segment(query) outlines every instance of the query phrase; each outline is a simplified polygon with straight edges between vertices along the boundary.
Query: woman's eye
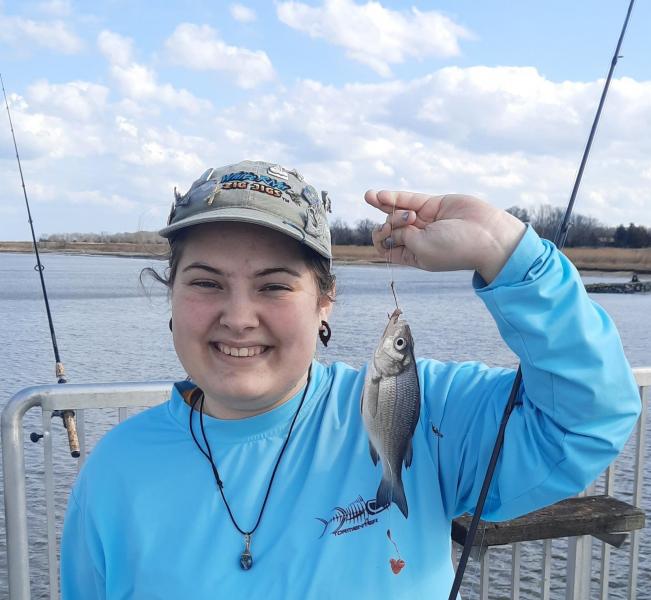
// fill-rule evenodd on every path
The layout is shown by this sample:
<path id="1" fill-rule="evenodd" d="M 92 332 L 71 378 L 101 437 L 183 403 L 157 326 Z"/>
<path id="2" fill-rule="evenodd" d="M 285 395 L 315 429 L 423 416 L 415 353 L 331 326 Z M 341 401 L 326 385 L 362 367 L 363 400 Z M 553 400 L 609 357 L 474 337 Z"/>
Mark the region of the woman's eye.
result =
<path id="1" fill-rule="evenodd" d="M 278 291 L 291 291 L 291 288 L 289 286 L 282 284 L 266 284 L 260 289 L 263 291 L 269 291 L 273 292 Z"/>
<path id="2" fill-rule="evenodd" d="M 221 289 L 221 287 L 218 283 L 214 281 L 204 280 L 193 281 L 191 285 L 203 289 Z"/>

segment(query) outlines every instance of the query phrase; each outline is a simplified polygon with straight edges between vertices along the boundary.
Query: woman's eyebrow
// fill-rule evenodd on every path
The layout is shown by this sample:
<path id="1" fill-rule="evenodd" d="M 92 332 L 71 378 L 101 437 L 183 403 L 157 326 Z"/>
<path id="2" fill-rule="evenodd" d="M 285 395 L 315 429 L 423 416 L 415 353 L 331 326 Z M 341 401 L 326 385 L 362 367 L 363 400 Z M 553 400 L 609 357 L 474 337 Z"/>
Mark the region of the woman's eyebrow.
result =
<path id="1" fill-rule="evenodd" d="M 262 277 L 278 273 L 287 273 L 295 277 L 300 278 L 302 274 L 288 267 L 284 266 L 277 266 L 263 269 L 254 273 L 254 277 Z"/>
<path id="2" fill-rule="evenodd" d="M 183 270 L 184 273 L 192 269 L 199 269 L 207 271 L 212 273 L 216 275 L 222 276 L 225 274 L 221 270 L 206 264 L 198 262 L 194 262 L 186 266 Z"/>
<path id="3" fill-rule="evenodd" d="M 300 278 L 301 274 L 295 270 L 285 266 L 277 266 L 263 269 L 255 272 L 253 277 L 257 278 L 280 273 L 286 273 L 295 277 Z M 224 272 L 217 268 L 201 262 L 193 262 L 185 267 L 182 271 L 186 272 L 193 269 L 198 269 L 206 271 L 219 276 L 225 276 Z"/>

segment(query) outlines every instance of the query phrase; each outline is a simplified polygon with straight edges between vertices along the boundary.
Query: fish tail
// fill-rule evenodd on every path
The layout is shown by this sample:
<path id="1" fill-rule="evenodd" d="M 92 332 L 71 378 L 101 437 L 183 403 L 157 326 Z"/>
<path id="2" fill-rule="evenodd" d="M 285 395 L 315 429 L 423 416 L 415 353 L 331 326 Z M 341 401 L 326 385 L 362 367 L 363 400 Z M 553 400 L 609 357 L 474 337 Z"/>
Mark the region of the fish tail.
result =
<path id="1" fill-rule="evenodd" d="M 320 537 L 321 538 L 324 536 L 327 530 L 330 523 L 330 522 L 324 519 L 316 517 L 316 519 L 322 523 L 323 523 L 324 527 L 323 531 Z"/>
<path id="2" fill-rule="evenodd" d="M 400 479 L 393 480 L 387 479 L 383 477 L 376 494 L 376 504 L 379 506 L 389 506 L 392 502 L 396 504 L 406 518 L 408 517 L 408 507 L 403 485 Z"/>

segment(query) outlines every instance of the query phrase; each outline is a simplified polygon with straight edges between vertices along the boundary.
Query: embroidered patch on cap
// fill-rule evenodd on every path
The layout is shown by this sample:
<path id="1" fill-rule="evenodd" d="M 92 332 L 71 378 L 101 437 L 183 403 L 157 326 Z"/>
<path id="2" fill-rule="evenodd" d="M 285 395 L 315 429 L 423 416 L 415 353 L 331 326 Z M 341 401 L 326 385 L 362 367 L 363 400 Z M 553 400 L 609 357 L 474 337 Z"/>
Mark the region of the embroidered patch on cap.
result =
<path id="1" fill-rule="evenodd" d="M 325 211 L 325 212 L 330 213 L 332 212 L 331 207 L 331 199 L 330 199 L 327 191 L 321 191 L 323 207 Z"/>
<path id="2" fill-rule="evenodd" d="M 215 186 L 215 188 L 213 192 L 206 198 L 206 202 L 210 207 L 213 203 L 221 191 L 221 190 L 222 189 L 217 186 Z"/>
<path id="3" fill-rule="evenodd" d="M 286 181 L 289 179 L 289 174 L 282 166 L 278 165 L 272 165 L 267 170 L 268 174 L 275 176 Z"/>
<path id="4" fill-rule="evenodd" d="M 173 219 L 176 213 L 176 208 L 177 204 L 174 200 L 171 205 L 170 213 L 169 214 L 167 224 L 169 226 Z"/>
<path id="5" fill-rule="evenodd" d="M 311 206 L 316 206 L 320 200 L 317 192 L 315 188 L 310 185 L 306 185 L 302 191 L 302 195 L 307 201 Z"/>
<path id="6" fill-rule="evenodd" d="M 288 172 L 292 174 L 299 180 L 299 181 L 304 182 L 304 177 L 295 169 L 293 169 Z"/>
<path id="7" fill-rule="evenodd" d="M 190 195 L 188 194 L 182 195 L 178 192 L 176 187 L 174 187 L 174 189 L 175 203 L 174 201 L 175 206 L 185 206 L 189 204 L 190 199 Z"/>
<path id="8" fill-rule="evenodd" d="M 220 181 L 223 184 L 231 182 L 254 182 L 264 184 L 262 185 L 276 189 L 282 192 L 290 189 L 290 185 L 287 183 L 271 177 L 263 175 L 258 175 L 252 172 L 240 171 L 223 175 Z M 227 189 L 226 185 L 222 185 L 223 189 Z"/>

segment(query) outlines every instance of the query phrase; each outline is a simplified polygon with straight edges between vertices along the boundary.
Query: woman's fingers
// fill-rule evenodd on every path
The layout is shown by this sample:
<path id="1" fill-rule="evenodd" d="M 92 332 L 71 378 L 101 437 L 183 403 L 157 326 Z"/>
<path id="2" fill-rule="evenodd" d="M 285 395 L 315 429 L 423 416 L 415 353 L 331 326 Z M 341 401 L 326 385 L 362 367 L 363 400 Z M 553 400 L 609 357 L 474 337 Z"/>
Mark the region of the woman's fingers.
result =
<path id="1" fill-rule="evenodd" d="M 413 236 L 419 232 L 416 228 L 409 226 L 405 226 L 398 228 L 392 228 L 387 222 L 381 227 L 372 233 L 373 245 L 380 255 L 384 256 L 387 260 L 390 259 L 392 263 L 416 266 L 416 263 L 413 251 L 409 244 L 413 244 L 417 239 Z"/>
<path id="2" fill-rule="evenodd" d="M 414 225 L 418 219 L 414 211 L 406 210 L 397 210 L 396 212 L 391 214 L 387 215 L 386 219 L 385 224 L 387 224 L 392 228 L 400 228 L 409 225 Z"/>
<path id="3" fill-rule="evenodd" d="M 372 206 L 389 215 L 402 214 L 406 211 L 412 211 L 415 215 L 415 220 L 409 222 L 417 227 L 422 228 L 439 218 L 445 196 L 434 196 L 426 194 L 412 192 L 383 190 L 379 191 L 370 190 L 365 193 L 365 201 Z M 399 221 L 396 225 L 400 225 Z"/>

